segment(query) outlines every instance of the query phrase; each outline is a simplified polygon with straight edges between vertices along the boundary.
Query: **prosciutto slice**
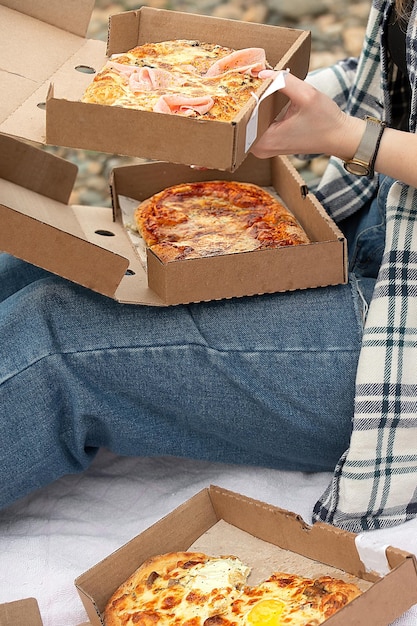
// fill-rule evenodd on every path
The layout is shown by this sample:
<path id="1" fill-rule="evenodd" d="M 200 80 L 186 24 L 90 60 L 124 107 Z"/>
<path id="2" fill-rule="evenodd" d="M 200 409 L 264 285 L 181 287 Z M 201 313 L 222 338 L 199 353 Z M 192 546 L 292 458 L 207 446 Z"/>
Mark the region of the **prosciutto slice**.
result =
<path id="1" fill-rule="evenodd" d="M 104 67 L 114 70 L 120 74 L 128 78 L 137 70 L 137 67 L 132 65 L 124 64 L 111 60 L 109 60 Z"/>
<path id="2" fill-rule="evenodd" d="M 201 114 L 205 114 L 211 109 L 214 104 L 214 101 L 212 97 L 203 95 L 204 96 L 193 97 L 185 96 L 178 94 L 165 94 L 158 99 L 153 108 L 154 112 L 168 113 L 173 114 L 178 114 L 186 116 L 190 116 L 195 112 Z"/>
<path id="3" fill-rule="evenodd" d="M 165 69 L 145 67 L 136 68 L 136 70 L 129 76 L 129 87 L 133 92 L 146 90 L 147 91 L 165 89 L 173 84 L 173 78 L 171 73 Z"/>
<path id="4" fill-rule="evenodd" d="M 247 49 L 238 50 L 216 61 L 208 70 L 205 75 L 207 77 L 213 77 L 222 75 L 232 71 L 237 71 L 243 73 L 247 73 L 254 77 L 256 77 L 261 70 L 266 69 L 266 57 L 265 50 L 261 48 L 245 48 Z"/>

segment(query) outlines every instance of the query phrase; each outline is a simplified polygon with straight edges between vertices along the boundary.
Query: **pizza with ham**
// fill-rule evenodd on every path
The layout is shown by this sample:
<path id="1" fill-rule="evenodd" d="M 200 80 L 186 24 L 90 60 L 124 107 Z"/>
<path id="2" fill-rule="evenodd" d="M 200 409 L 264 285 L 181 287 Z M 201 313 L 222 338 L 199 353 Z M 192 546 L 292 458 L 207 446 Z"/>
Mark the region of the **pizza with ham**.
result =
<path id="1" fill-rule="evenodd" d="M 143 44 L 121 54 L 113 55 L 96 75 L 86 90 L 82 98 L 82 102 L 114 106 L 221 121 L 231 121 L 263 82 L 258 76 L 261 70 L 271 66 L 267 64 L 264 48 L 250 48 L 238 50 L 215 44 L 186 40 L 171 40 L 162 42 Z"/>
<path id="2" fill-rule="evenodd" d="M 265 581 L 253 587 L 246 584 L 251 569 L 234 556 L 211 556 L 198 552 L 173 552 L 152 557 L 140 566 L 113 594 L 107 603 L 103 616 L 105 626 L 257 626 L 317 626 L 362 593 L 356 585 L 328 576 L 311 579 L 292 574 L 276 572 Z"/>
<path id="3" fill-rule="evenodd" d="M 135 212 L 135 224 L 146 245 L 163 263 L 178 260 L 244 252 L 260 249 L 304 244 L 309 242 L 309 238 L 291 212 L 271 193 L 255 184 L 233 181 L 215 180 L 178 184 L 167 188 L 140 203 Z"/>

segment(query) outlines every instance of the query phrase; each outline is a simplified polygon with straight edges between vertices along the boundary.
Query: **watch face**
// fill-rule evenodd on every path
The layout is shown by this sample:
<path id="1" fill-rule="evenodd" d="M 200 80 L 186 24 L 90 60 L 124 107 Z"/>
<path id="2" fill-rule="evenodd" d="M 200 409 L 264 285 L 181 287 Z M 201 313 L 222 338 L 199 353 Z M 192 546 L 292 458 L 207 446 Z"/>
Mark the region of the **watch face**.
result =
<path id="1" fill-rule="evenodd" d="M 347 171 L 352 174 L 360 176 L 364 176 L 368 175 L 370 170 L 368 165 L 362 162 L 352 160 L 344 163 L 344 166 Z"/>

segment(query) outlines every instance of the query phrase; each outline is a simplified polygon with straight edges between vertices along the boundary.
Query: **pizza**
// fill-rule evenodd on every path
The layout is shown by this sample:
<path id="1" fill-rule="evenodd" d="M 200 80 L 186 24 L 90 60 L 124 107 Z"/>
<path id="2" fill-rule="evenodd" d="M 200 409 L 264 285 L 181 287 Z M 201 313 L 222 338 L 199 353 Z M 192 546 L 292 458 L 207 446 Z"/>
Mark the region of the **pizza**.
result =
<path id="1" fill-rule="evenodd" d="M 238 50 L 215 44 L 186 40 L 171 40 L 160 42 L 143 44 L 121 54 L 113 55 L 96 75 L 84 93 L 82 102 L 173 114 L 202 119 L 229 121 L 233 119 L 263 82 L 258 76 L 259 72 L 269 66 L 263 48 L 249 48 Z"/>
<path id="2" fill-rule="evenodd" d="M 246 586 L 242 594 L 230 604 L 227 611 L 216 619 L 209 619 L 204 622 L 204 626 L 255 626 L 261 624 L 265 626 L 317 626 L 339 610 L 361 593 L 356 585 L 328 576 L 323 576 L 313 579 L 281 572 L 276 572 L 265 581 L 258 585 L 253 587 Z"/>
<path id="3" fill-rule="evenodd" d="M 194 625 L 203 624 L 208 618 L 225 612 L 230 602 L 237 598 L 242 591 L 251 569 L 234 556 L 214 557 L 195 552 L 173 552 L 151 558 L 135 571 L 131 577 L 117 589 L 107 604 L 104 615 L 105 626 L 150 626 L 156 624 Z"/>
<path id="4" fill-rule="evenodd" d="M 140 203 L 134 214 L 135 226 L 146 245 L 164 263 L 178 260 L 244 252 L 260 249 L 299 245 L 309 243 L 309 238 L 294 216 L 273 194 L 254 184 L 234 181 L 215 180 L 178 184 L 167 188 Z"/>
<path id="5" fill-rule="evenodd" d="M 104 626 L 256 626 L 260 624 L 268 626 L 317 626 L 362 593 L 356 585 L 328 576 L 311 579 L 292 574 L 276 572 L 263 582 L 255 586 L 246 584 L 251 569 L 233 555 L 216 557 L 197 552 L 173 552 L 151 558 L 136 570 L 113 594 L 107 603 L 104 613 Z"/>

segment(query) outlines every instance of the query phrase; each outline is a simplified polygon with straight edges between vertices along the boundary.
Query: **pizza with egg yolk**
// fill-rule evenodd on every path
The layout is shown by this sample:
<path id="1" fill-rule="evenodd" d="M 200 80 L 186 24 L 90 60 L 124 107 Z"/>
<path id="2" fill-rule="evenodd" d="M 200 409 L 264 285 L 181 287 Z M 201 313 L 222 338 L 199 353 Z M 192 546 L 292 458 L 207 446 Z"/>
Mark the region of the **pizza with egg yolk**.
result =
<path id="1" fill-rule="evenodd" d="M 246 586 L 240 596 L 230 604 L 228 611 L 214 619 L 207 619 L 204 626 L 278 626 L 317 626 L 339 610 L 361 593 L 356 585 L 328 576 L 324 576 L 313 579 L 307 578 L 292 574 L 276 572 L 270 578 L 258 585 L 252 587 Z"/>
<path id="2" fill-rule="evenodd" d="M 107 603 L 104 614 L 104 626 L 153 626 L 158 625 L 193 626 L 318 626 L 361 593 L 356 585 L 328 576 L 311 579 L 292 574 L 276 572 L 263 582 L 252 587 L 246 584 L 251 569 L 234 556 L 215 557 L 193 552 L 174 552 L 151 558 L 135 571 L 128 580 L 117 589 Z"/>

